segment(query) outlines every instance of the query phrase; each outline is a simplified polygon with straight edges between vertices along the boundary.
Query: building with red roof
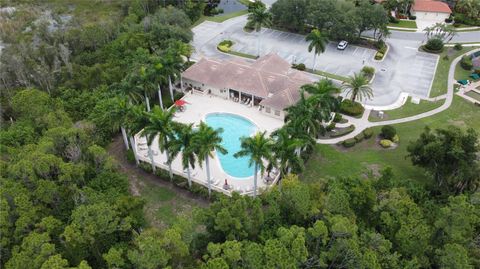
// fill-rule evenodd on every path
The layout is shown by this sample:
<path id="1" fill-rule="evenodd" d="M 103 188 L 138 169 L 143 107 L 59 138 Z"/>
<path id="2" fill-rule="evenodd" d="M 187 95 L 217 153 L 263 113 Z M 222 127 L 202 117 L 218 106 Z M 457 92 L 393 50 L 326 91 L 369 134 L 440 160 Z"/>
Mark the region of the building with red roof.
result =
<path id="1" fill-rule="evenodd" d="M 449 6 L 445 3 L 440 1 L 426 0 L 416 0 L 412 6 L 410 11 L 412 16 L 416 16 L 417 20 L 426 21 L 433 23 L 439 22 L 443 22 L 449 17 L 452 12 Z"/>

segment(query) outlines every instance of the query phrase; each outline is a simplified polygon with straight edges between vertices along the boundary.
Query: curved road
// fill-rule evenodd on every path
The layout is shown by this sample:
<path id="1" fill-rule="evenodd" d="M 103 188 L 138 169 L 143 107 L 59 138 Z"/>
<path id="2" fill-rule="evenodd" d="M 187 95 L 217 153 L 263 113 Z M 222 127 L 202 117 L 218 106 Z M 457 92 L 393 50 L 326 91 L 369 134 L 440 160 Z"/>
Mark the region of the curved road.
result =
<path id="1" fill-rule="evenodd" d="M 366 111 L 361 119 L 358 119 L 350 117 L 346 117 L 350 123 L 355 125 L 355 130 L 351 133 L 345 136 L 333 139 L 317 139 L 317 143 L 324 144 L 335 144 L 343 141 L 347 139 L 352 138 L 363 131 L 365 129 L 371 127 L 396 124 L 408 122 L 413 121 L 431 116 L 441 112 L 449 108 L 452 103 L 454 94 L 454 80 L 455 68 L 461 59 L 465 54 L 469 55 L 474 53 L 480 50 L 480 49 L 476 49 L 459 56 L 453 60 L 450 66 L 448 76 L 448 88 L 445 101 L 443 105 L 435 109 L 417 115 L 399 119 L 383 121 L 379 122 L 369 122 L 368 120 L 369 110 Z"/>

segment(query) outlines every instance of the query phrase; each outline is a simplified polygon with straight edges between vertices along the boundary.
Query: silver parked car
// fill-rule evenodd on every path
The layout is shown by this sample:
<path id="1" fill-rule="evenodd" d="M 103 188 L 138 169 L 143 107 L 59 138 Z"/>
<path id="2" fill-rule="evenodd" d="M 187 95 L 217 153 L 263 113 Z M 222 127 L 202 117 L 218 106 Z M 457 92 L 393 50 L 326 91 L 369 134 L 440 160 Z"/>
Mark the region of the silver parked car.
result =
<path id="1" fill-rule="evenodd" d="M 337 49 L 342 50 L 343 50 L 348 46 L 348 42 L 344 40 L 342 40 L 342 42 L 341 40 L 337 46 Z"/>

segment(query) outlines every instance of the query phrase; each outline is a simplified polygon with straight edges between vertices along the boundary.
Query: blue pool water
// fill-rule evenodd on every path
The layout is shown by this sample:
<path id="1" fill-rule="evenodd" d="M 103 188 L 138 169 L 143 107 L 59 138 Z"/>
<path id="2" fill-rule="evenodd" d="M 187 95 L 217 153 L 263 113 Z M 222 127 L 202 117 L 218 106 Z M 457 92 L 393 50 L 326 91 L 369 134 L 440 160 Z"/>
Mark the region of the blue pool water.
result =
<path id="1" fill-rule="evenodd" d="M 206 116 L 206 123 L 214 129 L 222 128 L 223 132 L 221 133 L 222 141 L 222 145 L 227 149 L 228 153 L 224 154 L 217 152 L 223 170 L 232 177 L 243 178 L 253 176 L 254 172 L 254 167 L 249 165 L 249 158 L 247 157 L 235 158 L 233 155 L 241 149 L 241 145 L 240 138 L 246 136 L 250 136 L 255 133 L 256 129 L 255 125 L 250 121 L 243 117 L 227 113 L 214 113 Z"/>

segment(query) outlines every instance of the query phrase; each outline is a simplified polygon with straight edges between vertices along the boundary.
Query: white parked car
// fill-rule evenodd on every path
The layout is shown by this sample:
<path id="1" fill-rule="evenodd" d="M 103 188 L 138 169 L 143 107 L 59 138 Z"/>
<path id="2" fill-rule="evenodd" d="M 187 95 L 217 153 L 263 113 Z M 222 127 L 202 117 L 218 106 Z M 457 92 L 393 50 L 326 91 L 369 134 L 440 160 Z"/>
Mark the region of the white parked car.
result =
<path id="1" fill-rule="evenodd" d="M 337 46 L 337 49 L 342 50 L 343 50 L 348 46 L 348 42 L 344 40 L 342 40 L 342 42 L 341 40 Z"/>

